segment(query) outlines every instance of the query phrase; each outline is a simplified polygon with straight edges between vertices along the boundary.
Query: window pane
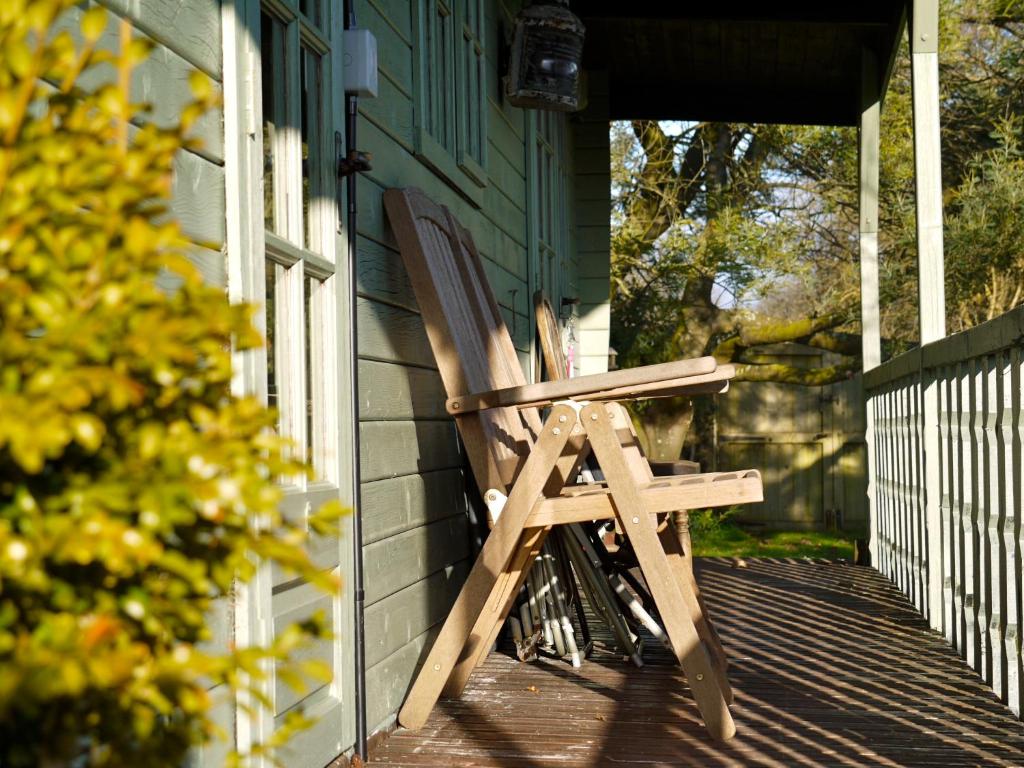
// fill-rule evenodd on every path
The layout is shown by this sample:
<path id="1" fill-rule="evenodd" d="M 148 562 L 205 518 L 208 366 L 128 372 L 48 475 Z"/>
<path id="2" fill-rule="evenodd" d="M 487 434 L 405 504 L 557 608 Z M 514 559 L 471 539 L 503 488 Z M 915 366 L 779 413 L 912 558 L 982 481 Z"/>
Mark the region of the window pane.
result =
<path id="1" fill-rule="evenodd" d="M 316 390 L 313 379 L 315 346 L 314 331 L 313 304 L 312 300 L 313 292 L 318 289 L 320 285 L 314 286 L 314 278 L 306 278 L 304 288 L 305 348 L 304 352 L 306 375 L 306 454 L 307 460 L 313 460 L 316 455 L 314 435 L 314 413 L 317 409 L 315 402 L 315 394 Z"/>
<path id="2" fill-rule="evenodd" d="M 456 43 L 460 46 L 457 53 L 460 64 L 461 88 L 459 108 L 463 111 L 460 117 L 460 134 L 458 141 L 461 154 L 473 160 L 480 166 L 484 166 L 484 150 L 485 138 L 483 134 L 484 116 L 487 104 L 486 93 L 486 74 L 484 54 L 482 44 L 481 16 L 479 0 L 462 0 L 462 34 L 457 37 Z"/>
<path id="3" fill-rule="evenodd" d="M 302 13 L 316 26 L 322 26 L 321 0 L 301 0 L 300 8 Z"/>
<path id="4" fill-rule="evenodd" d="M 450 11 L 439 3 L 439 24 L 440 32 L 439 63 L 439 73 L 441 78 L 442 88 L 441 120 L 442 124 L 440 140 L 442 144 L 450 153 L 454 153 L 454 133 L 453 126 L 456 114 L 454 103 L 455 95 L 454 58 L 452 19 Z"/>
<path id="5" fill-rule="evenodd" d="M 268 260 L 266 264 L 265 297 L 266 323 L 267 377 L 267 389 L 268 405 L 273 408 L 279 408 L 279 402 L 276 375 L 276 303 L 277 267 L 275 263 Z"/>
<path id="6" fill-rule="evenodd" d="M 303 48 L 301 58 L 301 130 L 302 152 L 302 197 L 304 245 L 311 250 L 321 251 L 319 238 L 311 214 L 311 203 L 320 193 L 320 173 L 321 135 L 323 116 L 320 85 L 322 64 L 319 56 L 313 52 Z"/>
<path id="7" fill-rule="evenodd" d="M 261 13 L 261 63 L 263 130 L 262 140 L 263 146 L 264 221 L 266 229 L 279 233 L 283 225 L 283 211 L 278 210 L 276 185 L 280 185 L 282 181 L 275 172 L 275 166 L 278 162 L 279 131 L 284 125 L 284 27 L 278 20 L 266 13 Z"/>
<path id="8" fill-rule="evenodd" d="M 475 75 L 476 59 L 473 43 L 467 39 L 463 44 L 464 62 L 464 68 L 466 79 L 464 87 L 465 109 L 465 120 L 466 136 L 464 137 L 465 151 L 471 158 L 477 159 L 478 155 L 475 129 L 478 123 L 477 115 L 479 107 L 479 96 L 477 92 L 477 84 Z"/>
<path id="9" fill-rule="evenodd" d="M 453 19 L 450 7 L 440 0 L 430 0 L 427 4 L 423 20 L 425 49 L 423 59 L 425 67 L 423 80 L 425 114 L 420 118 L 422 127 L 450 154 L 455 154 L 455 124 L 457 119 L 455 97 L 455 55 L 453 45 Z"/>

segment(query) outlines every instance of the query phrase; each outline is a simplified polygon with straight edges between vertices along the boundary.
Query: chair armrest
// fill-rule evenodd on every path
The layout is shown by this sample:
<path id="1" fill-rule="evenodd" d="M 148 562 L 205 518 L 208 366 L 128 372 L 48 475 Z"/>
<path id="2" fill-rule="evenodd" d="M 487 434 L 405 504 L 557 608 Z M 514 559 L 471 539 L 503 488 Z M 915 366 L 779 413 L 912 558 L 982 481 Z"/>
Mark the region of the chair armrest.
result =
<path id="1" fill-rule="evenodd" d="M 730 364 L 721 366 L 711 374 L 625 387 L 621 387 L 594 393 L 584 399 L 595 401 L 620 400 L 638 400 L 704 394 L 715 394 L 727 391 L 729 387 L 729 380 L 735 376 L 735 367 Z"/>
<path id="2" fill-rule="evenodd" d="M 733 365 L 718 366 L 712 356 L 642 367 L 555 381 L 544 382 L 452 397 L 446 403 L 448 412 L 455 415 L 493 408 L 508 407 L 522 408 L 549 404 L 561 400 L 601 400 L 663 397 L 709 391 L 719 391 L 735 373 Z"/>

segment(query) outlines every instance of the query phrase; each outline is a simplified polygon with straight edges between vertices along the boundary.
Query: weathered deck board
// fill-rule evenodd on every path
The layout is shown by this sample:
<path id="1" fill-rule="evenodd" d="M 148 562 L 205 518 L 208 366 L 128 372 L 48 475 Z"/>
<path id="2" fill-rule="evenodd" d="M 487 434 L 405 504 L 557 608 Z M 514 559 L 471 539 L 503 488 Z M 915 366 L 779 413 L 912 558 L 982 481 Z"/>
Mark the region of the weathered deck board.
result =
<path id="1" fill-rule="evenodd" d="M 506 766 L 519 768 L 632 765 L 677 766 L 1016 766 L 1024 766 L 1024 727 L 928 625 L 890 583 L 873 570 L 843 564 L 753 560 L 743 569 L 724 561 L 700 562 L 702 584 L 732 663 L 737 737 L 726 745 L 713 743 L 706 735 L 682 675 L 663 650 L 649 645 L 643 671 L 628 666 L 603 647 L 578 671 L 557 660 L 523 665 L 495 652 L 473 676 L 462 700 L 442 700 L 423 730 L 393 734 L 372 756 L 374 766 Z"/>

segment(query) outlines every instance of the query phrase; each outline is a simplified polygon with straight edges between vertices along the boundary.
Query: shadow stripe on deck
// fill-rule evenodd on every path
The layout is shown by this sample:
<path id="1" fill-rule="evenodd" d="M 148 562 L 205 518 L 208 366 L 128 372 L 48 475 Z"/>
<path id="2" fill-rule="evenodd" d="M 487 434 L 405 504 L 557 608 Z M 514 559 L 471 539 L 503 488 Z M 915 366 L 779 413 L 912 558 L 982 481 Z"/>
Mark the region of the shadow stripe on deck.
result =
<path id="1" fill-rule="evenodd" d="M 556 659 L 523 664 L 496 652 L 473 675 L 462 699 L 441 701 L 422 730 L 395 732 L 372 756 L 372 765 L 543 768 L 550 766 L 942 766 L 1024 766 L 1024 727 L 885 579 L 873 570 L 846 564 L 765 559 L 748 561 L 744 569 L 723 560 L 699 560 L 700 580 L 730 660 L 737 736 L 726 745 L 707 738 L 683 675 L 662 648 L 648 643 L 642 671 L 622 661 L 609 647 L 600 647 L 579 671 Z"/>

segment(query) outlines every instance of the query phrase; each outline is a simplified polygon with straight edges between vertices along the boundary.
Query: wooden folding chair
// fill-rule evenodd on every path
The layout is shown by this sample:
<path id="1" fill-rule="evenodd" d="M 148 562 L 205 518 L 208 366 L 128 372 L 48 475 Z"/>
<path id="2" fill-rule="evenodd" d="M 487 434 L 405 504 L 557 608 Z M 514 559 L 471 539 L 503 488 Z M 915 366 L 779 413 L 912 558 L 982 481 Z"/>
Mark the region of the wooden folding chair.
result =
<path id="1" fill-rule="evenodd" d="M 733 371 L 708 357 L 561 381 L 527 384 L 470 235 L 449 212 L 417 190 L 387 190 L 383 200 L 405 263 L 448 397 L 447 410 L 455 417 L 476 481 L 485 496 L 492 488 L 508 497 L 399 713 L 399 724 L 412 729 L 422 726 L 443 690 L 458 695 L 480 656 L 488 650 L 551 526 L 566 523 L 616 518 L 631 543 L 662 618 L 676 658 L 682 666 L 708 731 L 716 738 L 729 739 L 735 732 L 721 678 L 691 616 L 696 599 L 678 558 L 667 555 L 663 543 L 675 536 L 659 537 L 659 517 L 675 510 L 761 501 L 761 478 L 755 470 L 652 479 L 620 410 L 607 404 L 628 397 L 654 397 L 722 390 Z M 576 484 L 579 466 L 588 447 L 601 465 L 606 483 Z M 543 424 L 537 406 L 552 406 Z"/>
<path id="2" fill-rule="evenodd" d="M 693 571 L 692 548 L 687 509 L 681 509 L 671 515 L 676 540 L 671 540 L 672 531 L 664 527 L 659 532 L 671 561 L 681 562 L 695 600 L 690 606 L 692 618 L 699 633 L 712 655 L 719 671 L 727 701 L 732 702 L 732 693 L 725 674 L 728 665 L 727 656 L 712 623 Z M 534 296 L 534 313 L 544 366 L 549 380 L 569 379 L 568 360 L 564 352 L 559 325 L 553 307 L 543 291 L 537 291 Z M 699 473 L 699 463 L 684 460 L 649 462 L 648 477 L 687 475 Z M 617 402 L 608 406 L 620 410 L 619 418 L 630 429 L 630 440 L 639 452 L 639 441 L 630 418 Z"/>

